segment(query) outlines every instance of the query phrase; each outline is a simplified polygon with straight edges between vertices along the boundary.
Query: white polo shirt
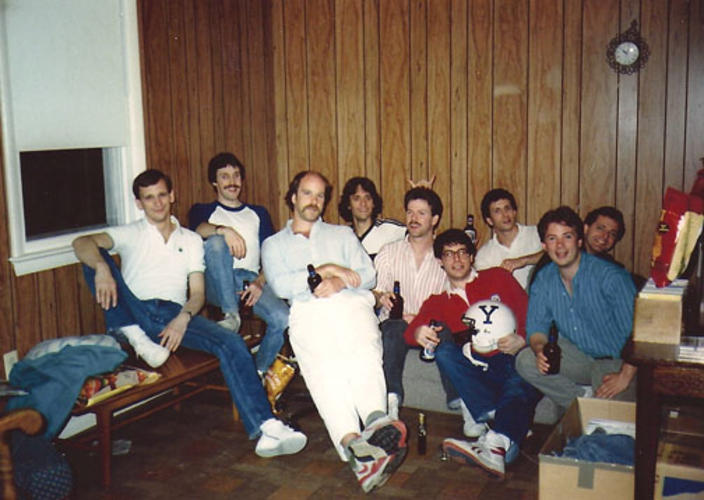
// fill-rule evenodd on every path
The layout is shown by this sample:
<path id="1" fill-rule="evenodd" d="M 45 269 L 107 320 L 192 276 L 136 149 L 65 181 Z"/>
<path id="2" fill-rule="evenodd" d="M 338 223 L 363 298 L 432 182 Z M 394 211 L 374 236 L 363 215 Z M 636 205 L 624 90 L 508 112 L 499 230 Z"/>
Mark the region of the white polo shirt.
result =
<path id="1" fill-rule="evenodd" d="M 536 226 L 525 226 L 517 224 L 518 232 L 515 238 L 509 247 L 502 245 L 494 234 L 491 239 L 481 246 L 477 252 L 475 260 L 475 268 L 480 271 L 486 269 L 499 266 L 503 260 L 511 258 L 516 258 L 530 255 L 542 250 L 542 247 Z M 528 285 L 529 277 L 535 265 L 528 265 L 513 271 L 513 276 L 521 285 L 525 290 Z"/>
<path id="2" fill-rule="evenodd" d="M 128 288 L 141 300 L 156 299 L 169 300 L 183 305 L 187 301 L 188 275 L 193 272 L 203 272 L 205 268 L 202 238 L 194 232 L 180 226 L 176 218 L 172 216 L 171 221 L 176 227 L 166 242 L 155 226 L 144 219 L 125 225 L 107 228 L 106 232 L 113 241 L 113 250 L 121 256 L 121 271 Z"/>

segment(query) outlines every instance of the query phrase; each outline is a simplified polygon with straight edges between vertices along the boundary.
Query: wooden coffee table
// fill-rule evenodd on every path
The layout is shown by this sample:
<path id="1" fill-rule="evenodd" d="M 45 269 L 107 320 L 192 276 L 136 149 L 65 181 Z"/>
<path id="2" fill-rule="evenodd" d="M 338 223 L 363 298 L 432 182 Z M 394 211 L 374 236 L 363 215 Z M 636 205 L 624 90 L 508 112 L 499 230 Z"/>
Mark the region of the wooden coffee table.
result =
<path id="1" fill-rule="evenodd" d="M 200 379 L 205 375 L 219 369 L 219 362 L 213 355 L 188 349 L 182 347 L 176 354 L 172 354 L 164 365 L 157 369 L 161 376 L 156 382 L 137 386 L 86 408 L 75 409 L 71 414 L 76 416 L 91 413 L 95 414 L 97 422 L 95 427 L 66 440 L 77 444 L 98 440 L 101 460 L 103 486 L 109 487 L 111 482 L 111 436 L 113 431 L 168 407 L 176 405 L 208 389 L 227 390 L 221 385 L 208 384 Z M 116 417 L 114 413 L 119 410 L 146 400 L 153 398 L 149 403 L 132 408 Z"/>

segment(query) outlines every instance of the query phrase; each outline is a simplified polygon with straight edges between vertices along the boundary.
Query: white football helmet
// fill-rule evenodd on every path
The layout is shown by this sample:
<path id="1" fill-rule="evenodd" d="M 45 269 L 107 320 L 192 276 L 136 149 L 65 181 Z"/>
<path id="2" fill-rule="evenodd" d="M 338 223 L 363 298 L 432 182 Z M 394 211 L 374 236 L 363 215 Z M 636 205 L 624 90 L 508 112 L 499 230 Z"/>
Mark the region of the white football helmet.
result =
<path id="1" fill-rule="evenodd" d="M 497 349 L 497 343 L 499 339 L 516 332 L 517 324 L 515 317 L 511 309 L 505 304 L 496 300 L 483 300 L 472 304 L 465 313 L 462 318 L 463 323 L 467 325 L 470 329 L 474 328 L 477 332 L 471 340 L 473 349 L 479 353 L 487 353 Z"/>

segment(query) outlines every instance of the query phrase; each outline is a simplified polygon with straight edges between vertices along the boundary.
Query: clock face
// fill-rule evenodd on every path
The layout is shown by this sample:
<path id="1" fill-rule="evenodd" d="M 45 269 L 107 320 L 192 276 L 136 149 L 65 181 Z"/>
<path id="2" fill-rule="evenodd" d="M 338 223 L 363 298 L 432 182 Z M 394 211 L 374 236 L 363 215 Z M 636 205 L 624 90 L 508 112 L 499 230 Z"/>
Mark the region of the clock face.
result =
<path id="1" fill-rule="evenodd" d="M 633 42 L 629 41 L 624 41 L 617 46 L 614 52 L 614 58 L 616 62 L 622 65 L 626 66 L 630 66 L 638 60 L 639 54 L 639 49 L 637 45 Z"/>

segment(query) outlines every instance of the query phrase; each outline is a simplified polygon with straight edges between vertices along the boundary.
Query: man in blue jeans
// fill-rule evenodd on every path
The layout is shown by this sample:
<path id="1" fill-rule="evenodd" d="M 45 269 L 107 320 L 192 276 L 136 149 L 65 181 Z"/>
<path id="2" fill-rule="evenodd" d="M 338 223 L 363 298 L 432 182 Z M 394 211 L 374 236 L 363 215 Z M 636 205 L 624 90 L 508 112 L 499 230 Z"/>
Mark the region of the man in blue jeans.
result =
<path id="1" fill-rule="evenodd" d="M 138 352 L 150 352 L 145 343 L 158 342 L 171 353 L 181 345 L 210 353 L 218 357 L 223 375 L 250 439 L 259 438 L 255 451 L 262 458 L 297 453 L 306 445 L 307 437 L 274 418 L 249 352 L 242 338 L 197 314 L 204 304 L 203 245 L 198 235 L 182 227 L 171 213 L 174 196 L 171 180 L 158 170 L 147 170 L 136 177 L 132 185 L 137 207 L 144 212 L 144 219 L 125 225 L 107 228 L 105 232 L 79 237 L 73 243 L 75 254 L 84 265 L 86 279 L 98 302 L 105 311 L 107 329 L 124 333 Z M 108 253 L 111 249 L 120 255 L 122 263 L 121 272 Z"/>
<path id="2" fill-rule="evenodd" d="M 206 294 L 208 302 L 220 307 L 226 316 L 220 325 L 237 332 L 241 323 L 239 313 L 240 303 L 253 307 L 253 311 L 267 323 L 267 329 L 256 357 L 257 370 L 262 377 L 275 359 L 284 342 L 284 332 L 288 326 L 289 309 L 284 301 L 275 296 L 260 270 L 260 244 L 274 232 L 270 216 L 264 207 L 245 203 L 240 200 L 245 176 L 245 167 L 236 156 L 230 153 L 219 153 L 211 159 L 208 166 L 208 179 L 216 192 L 216 200 L 206 204 L 196 204 L 189 210 L 189 227 L 205 239 L 205 272 Z M 244 280 L 250 283 L 243 291 Z"/>
<path id="3" fill-rule="evenodd" d="M 505 464 L 513 459 L 532 422 L 534 409 L 539 397 L 538 392 L 520 377 L 514 368 L 514 356 L 525 344 L 525 320 L 528 298 L 521 286 L 506 269 L 496 267 L 477 272 L 472 266 L 476 250 L 470 238 L 460 229 L 450 229 L 439 235 L 434 241 L 433 250 L 448 278 L 448 285 L 443 292 L 430 296 L 424 303 L 404 334 L 407 344 L 425 347 L 435 345 L 436 362 L 441 373 L 450 380 L 463 401 L 464 435 L 480 439 L 474 442 L 449 438 L 444 440 L 443 449 L 453 458 L 462 462 L 479 466 L 502 479 L 505 473 Z M 489 334 L 494 343 L 483 345 L 475 335 L 473 345 L 461 347 L 447 338 L 464 332 L 468 329 L 463 322 L 465 311 L 475 322 L 474 327 L 484 335 Z M 430 326 L 430 320 L 435 320 L 438 326 Z M 491 429 L 485 423 L 493 419 Z"/>

